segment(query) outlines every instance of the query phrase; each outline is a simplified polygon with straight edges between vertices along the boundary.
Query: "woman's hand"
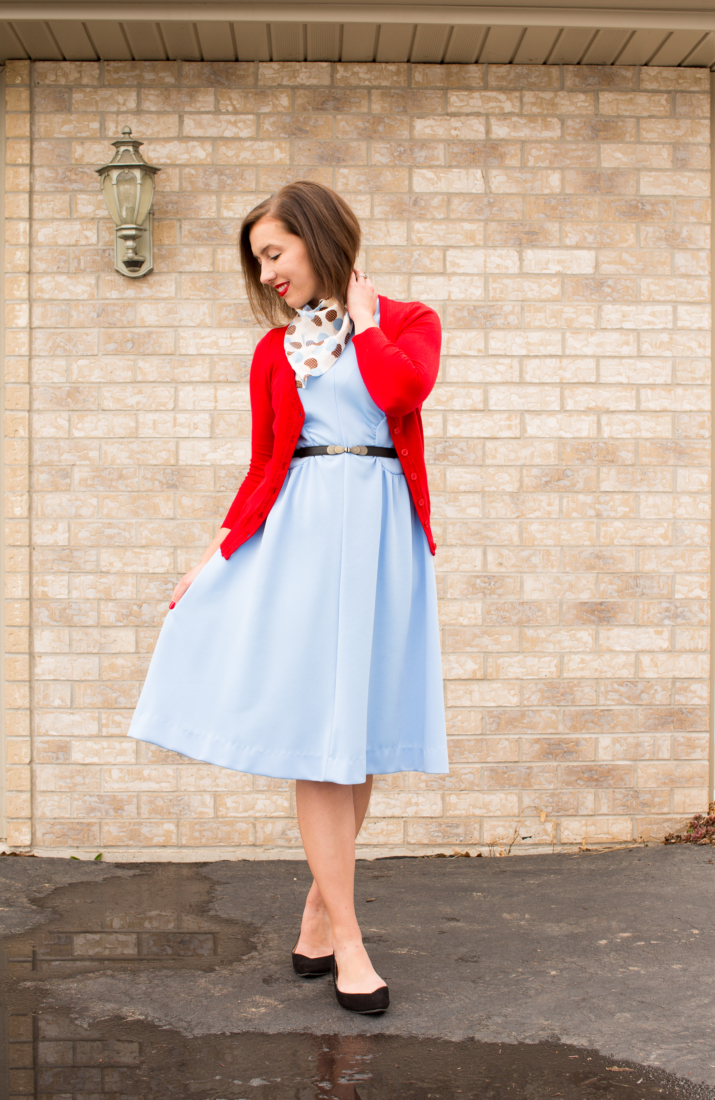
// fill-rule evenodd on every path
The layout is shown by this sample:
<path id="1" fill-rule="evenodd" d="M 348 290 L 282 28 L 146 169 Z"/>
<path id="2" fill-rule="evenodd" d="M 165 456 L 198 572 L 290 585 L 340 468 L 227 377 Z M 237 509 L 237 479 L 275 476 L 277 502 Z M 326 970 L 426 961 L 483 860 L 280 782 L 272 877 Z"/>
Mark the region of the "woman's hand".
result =
<path id="1" fill-rule="evenodd" d="M 378 297 L 376 289 L 369 277 L 357 269 L 353 269 L 349 282 L 347 293 L 347 310 L 354 325 L 354 335 L 358 334 L 370 327 L 378 327 L 374 319 L 374 314 L 377 307 Z"/>
<path id="2" fill-rule="evenodd" d="M 203 568 L 211 558 L 218 548 L 223 540 L 229 532 L 231 528 L 221 528 L 218 533 L 209 545 L 199 562 L 180 579 L 173 591 L 169 609 L 172 609 L 185 593 Z"/>
<path id="3" fill-rule="evenodd" d="M 169 607 L 171 610 L 181 598 L 198 575 L 203 567 L 201 562 L 196 565 L 183 576 L 177 584 L 172 594 L 171 601 Z"/>

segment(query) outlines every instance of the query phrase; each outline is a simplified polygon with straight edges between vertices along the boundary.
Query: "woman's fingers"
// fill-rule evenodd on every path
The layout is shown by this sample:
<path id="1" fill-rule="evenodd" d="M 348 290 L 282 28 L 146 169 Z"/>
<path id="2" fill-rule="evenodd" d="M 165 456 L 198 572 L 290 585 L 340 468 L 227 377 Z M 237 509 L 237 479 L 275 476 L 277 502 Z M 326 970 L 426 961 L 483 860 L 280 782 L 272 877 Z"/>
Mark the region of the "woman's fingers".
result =
<path id="1" fill-rule="evenodd" d="M 183 576 L 177 584 L 172 594 L 170 605 L 170 608 L 174 606 L 182 597 L 190 585 L 191 581 L 187 580 L 187 576 Z"/>
<path id="2" fill-rule="evenodd" d="M 354 267 L 352 274 L 352 279 L 348 286 L 347 305 L 349 313 L 353 316 L 360 312 L 369 310 L 372 315 L 375 311 L 377 300 L 377 292 L 372 282 L 367 275 Z"/>

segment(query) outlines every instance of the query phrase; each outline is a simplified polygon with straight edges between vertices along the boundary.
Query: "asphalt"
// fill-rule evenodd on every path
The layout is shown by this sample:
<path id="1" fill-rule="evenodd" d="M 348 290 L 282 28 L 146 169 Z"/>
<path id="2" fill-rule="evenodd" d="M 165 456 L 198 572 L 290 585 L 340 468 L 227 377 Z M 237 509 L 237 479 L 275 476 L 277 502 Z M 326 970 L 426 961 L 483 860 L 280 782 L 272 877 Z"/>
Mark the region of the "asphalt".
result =
<path id="1" fill-rule="evenodd" d="M 673 1095 L 715 1097 L 715 847 L 651 845 L 620 850 L 502 858 L 392 859 L 358 863 L 356 901 L 365 940 L 378 970 L 391 987 L 391 1009 L 382 1017 L 359 1017 L 337 1007 L 329 978 L 305 982 L 293 976 L 289 960 L 310 875 L 304 863 L 291 861 L 123 865 L 38 858 L 0 857 L 0 940 L 8 959 L 3 993 L 13 1018 L 25 1013 L 45 1022 L 61 1018 L 82 1037 L 109 1020 L 200 1045 L 233 1036 L 255 1052 L 271 1038 L 335 1036 L 355 1054 L 355 1044 L 399 1045 L 405 1066 L 429 1050 L 521 1052 L 519 1057 L 573 1049 L 571 1065 L 606 1059 L 599 1072 L 613 1071 L 613 1095 L 624 1095 L 613 1062 L 651 1072 L 672 1077 L 671 1084 L 695 1089 Z M 484 1095 L 454 1086 L 452 1092 L 412 1092 L 403 1084 L 388 1096 Z M 373 1096 L 366 1085 L 353 1084 L 349 1097 Z M 669 1087 L 653 1085 L 653 1095 L 669 1095 Z M 235 1088 L 216 1100 L 240 1100 Z M 575 1097 L 591 1094 L 574 1082 Z M 542 1095 L 572 1095 L 554 1087 Z M 556 1053 L 543 1064 L 556 1065 Z"/>

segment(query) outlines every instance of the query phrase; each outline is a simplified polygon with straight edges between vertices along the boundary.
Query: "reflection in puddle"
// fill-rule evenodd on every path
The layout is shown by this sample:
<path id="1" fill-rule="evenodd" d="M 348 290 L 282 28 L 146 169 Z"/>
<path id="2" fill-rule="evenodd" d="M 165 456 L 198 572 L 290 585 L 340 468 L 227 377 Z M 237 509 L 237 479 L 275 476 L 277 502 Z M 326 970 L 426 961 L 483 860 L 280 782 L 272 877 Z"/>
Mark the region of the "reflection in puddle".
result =
<path id="1" fill-rule="evenodd" d="M 268 1035 L 256 1033 L 188 1038 L 137 1020 L 108 1020 L 86 1029 L 70 1021 L 65 1013 L 44 1010 L 34 1014 L 18 1014 L 11 1009 L 7 1027 L 8 1100 L 230 1100 L 502 1100 L 527 1097 L 531 1100 L 694 1100 L 699 1091 L 660 1072 L 614 1063 L 595 1052 L 551 1044 L 492 1044 L 376 1036 L 316 1036 L 301 1034 Z"/>
<path id="2" fill-rule="evenodd" d="M 252 923 L 220 918 L 210 906 L 211 883 L 192 866 L 163 865 L 129 879 L 64 885 L 39 904 L 49 910 L 49 920 L 39 929 L 9 938 L 0 949 L 1 1004 L 0 1019 L 0 1098 L 11 1100 L 346 1100 L 576 1100 L 699 1100 L 707 1092 L 659 1071 L 609 1059 L 594 1051 L 545 1042 L 508 1044 L 439 1040 L 380 1033 L 340 1035 L 246 1032 L 188 1037 L 169 1028 L 158 1027 L 128 1011 L 83 1027 L 67 1010 L 51 1007 L 53 983 L 62 978 L 65 997 L 73 979 L 88 973 L 122 975 L 125 982 L 175 970 L 186 975 L 186 993 L 195 1008 L 199 987 L 189 972 L 221 971 L 254 954 L 260 931 Z M 266 985 L 294 980 L 286 962 L 286 976 L 270 972 L 261 979 Z"/>

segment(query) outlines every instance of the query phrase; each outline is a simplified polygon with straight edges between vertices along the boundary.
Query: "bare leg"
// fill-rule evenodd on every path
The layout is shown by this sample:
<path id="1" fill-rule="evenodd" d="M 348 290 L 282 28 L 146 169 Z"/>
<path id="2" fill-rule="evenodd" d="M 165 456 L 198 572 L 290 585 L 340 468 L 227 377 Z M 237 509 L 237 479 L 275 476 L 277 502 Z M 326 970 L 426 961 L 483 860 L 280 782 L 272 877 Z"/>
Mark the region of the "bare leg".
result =
<path id="1" fill-rule="evenodd" d="M 310 781 L 297 781 L 296 788 L 299 825 L 307 858 L 325 906 L 332 930 L 333 946 L 339 969 L 339 987 L 345 993 L 369 993 L 384 984 L 375 971 L 364 948 L 354 908 L 355 822 L 356 805 L 352 786 Z M 366 802 L 364 793 L 358 799 L 358 811 Z"/>
<path id="2" fill-rule="evenodd" d="M 368 775 L 364 784 L 356 784 L 352 786 L 355 817 L 355 837 L 357 838 L 367 812 L 373 785 L 373 775 Z"/>
<path id="3" fill-rule="evenodd" d="M 317 884 L 314 879 L 307 897 L 302 920 L 300 936 L 295 951 L 310 958 L 317 958 L 329 955 L 333 952 L 333 942 L 330 921 L 324 902 Z M 352 785 L 355 826 L 355 838 L 358 835 L 367 812 L 373 784 L 373 775 L 368 775 L 364 783 Z"/>

